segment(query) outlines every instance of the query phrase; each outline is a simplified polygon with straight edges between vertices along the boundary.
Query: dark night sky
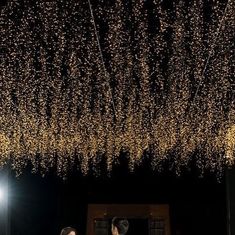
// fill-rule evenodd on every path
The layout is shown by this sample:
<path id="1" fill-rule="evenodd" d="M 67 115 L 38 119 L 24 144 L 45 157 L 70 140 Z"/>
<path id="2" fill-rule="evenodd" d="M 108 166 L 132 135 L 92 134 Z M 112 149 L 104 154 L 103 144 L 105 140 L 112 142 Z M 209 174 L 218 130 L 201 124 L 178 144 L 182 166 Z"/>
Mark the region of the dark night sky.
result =
<path id="1" fill-rule="evenodd" d="M 118 166 L 113 172 L 109 178 L 105 175 L 95 176 L 83 176 L 77 172 L 71 175 L 64 181 L 51 173 L 44 178 L 36 174 L 31 174 L 28 169 L 19 177 L 12 176 L 10 184 L 11 190 L 11 200 L 10 204 L 11 212 L 11 234 L 17 235 L 40 234 L 59 234 L 60 229 L 64 226 L 72 226 L 77 227 L 81 234 L 85 234 L 86 230 L 87 204 L 92 203 L 167 203 L 170 205 L 170 218 L 172 235 L 211 235 L 209 234 L 218 235 L 226 234 L 226 195 L 224 179 L 218 182 L 215 175 L 211 174 L 206 174 L 203 178 L 199 178 L 197 174 L 193 171 L 184 173 L 180 178 L 169 172 L 164 172 L 160 174 L 153 173 L 146 167 L 141 167 L 134 173 L 129 173 L 125 166 Z"/>

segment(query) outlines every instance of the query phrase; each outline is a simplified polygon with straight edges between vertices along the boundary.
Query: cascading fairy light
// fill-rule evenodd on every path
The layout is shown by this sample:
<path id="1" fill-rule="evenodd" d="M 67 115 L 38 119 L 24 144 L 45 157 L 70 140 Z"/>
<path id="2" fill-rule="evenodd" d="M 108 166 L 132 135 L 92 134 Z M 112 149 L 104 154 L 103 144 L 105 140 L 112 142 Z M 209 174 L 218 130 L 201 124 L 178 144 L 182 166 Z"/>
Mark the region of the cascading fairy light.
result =
<path id="1" fill-rule="evenodd" d="M 0 86 L 1 88 L 6 86 L 5 84 L 7 81 L 7 61 L 5 58 L 7 55 L 7 49 L 6 45 L 7 37 L 6 39 L 7 33 L 6 35 L 7 24 L 2 20 L 4 20 L 5 12 L 3 11 L 0 17 L 1 27 L 2 31 L 1 29 L 0 49 Z M 5 165 L 7 161 L 8 155 L 10 154 L 9 149 L 9 140 L 3 128 L 1 128 L 0 131 L 0 151 L 2 154 L 0 160 L 0 165 Z M 6 108 L 9 104 L 7 101 L 8 94 L 6 92 L 1 94 L 0 105 L 0 126 L 3 127 L 3 125 L 7 123 L 5 112 Z"/>
<path id="2" fill-rule="evenodd" d="M 137 104 L 137 109 L 134 113 L 135 125 L 139 128 L 132 128 L 137 130 L 135 134 L 138 138 L 133 148 L 132 153 L 135 157 L 133 164 L 138 163 L 141 159 L 143 155 L 145 150 L 149 149 L 150 131 L 151 128 L 149 124 L 154 108 L 152 105 L 152 97 L 150 93 L 150 67 L 149 69 L 150 61 L 150 56 L 149 58 L 150 50 L 150 45 L 148 37 L 147 11 L 145 5 L 145 1 L 136 1 L 134 9 L 134 15 L 136 23 L 136 38 L 137 40 L 136 45 L 138 49 L 136 54 L 137 58 L 135 71 L 137 71 L 137 79 L 139 83 L 139 91 L 140 91 L 138 95 L 139 99 L 139 104 Z"/>
<path id="3" fill-rule="evenodd" d="M 158 170 L 162 168 L 162 164 L 166 158 L 170 137 L 168 140 L 167 136 L 171 133 L 168 132 L 169 126 L 165 128 L 167 122 L 168 124 L 169 117 L 166 117 L 166 94 L 168 88 L 166 79 L 165 78 L 166 75 L 165 66 L 168 57 L 169 49 L 169 38 L 165 36 L 168 34 L 169 26 L 172 23 L 170 19 L 169 9 L 164 7 L 162 1 L 155 0 L 157 1 L 153 1 L 153 12 L 150 11 L 153 15 L 150 21 L 151 26 L 150 31 L 151 35 L 150 46 L 150 68 L 151 72 L 150 77 L 150 86 L 151 90 L 150 95 L 153 98 L 150 105 L 152 112 L 150 116 L 150 146 L 149 151 L 151 155 L 156 156 L 151 158 L 151 163 L 153 168 Z"/>
<path id="4" fill-rule="evenodd" d="M 211 66 L 211 77 L 212 82 L 217 84 L 214 89 L 215 102 L 213 110 L 217 115 L 217 123 L 220 123 L 220 130 L 218 136 L 218 140 L 216 145 L 218 153 L 220 148 L 225 148 L 225 153 L 226 159 L 229 164 L 234 163 L 234 140 L 235 136 L 234 129 L 234 111 L 235 79 L 234 81 L 235 60 L 234 45 L 231 44 L 235 37 L 234 31 L 235 29 L 235 18 L 234 13 L 235 5 L 233 1 L 228 1 L 224 8 L 224 13 L 221 19 L 219 27 L 222 29 L 218 34 L 213 57 L 211 63 L 212 65 L 216 64 L 216 66 Z M 232 100 L 232 102 L 228 102 L 228 100 Z M 223 133 L 227 133 L 225 137 Z M 222 35 L 220 37 L 219 33 Z"/>
<path id="5" fill-rule="evenodd" d="M 113 159 L 114 151 L 114 135 L 113 130 L 112 121 L 115 115 L 116 111 L 115 105 L 113 97 L 113 90 L 111 86 L 112 81 L 111 77 L 110 72 L 107 68 L 104 53 L 105 52 L 102 47 L 101 40 L 102 40 L 101 36 L 102 29 L 102 25 L 97 24 L 97 20 L 101 20 L 102 16 L 101 15 L 100 8 L 99 4 L 98 4 L 89 0 L 87 2 L 89 6 L 89 13 L 91 17 L 92 31 L 93 32 L 92 37 L 94 41 L 94 48 L 98 52 L 97 61 L 97 65 L 101 65 L 98 68 L 99 73 L 98 74 L 99 76 L 92 77 L 93 83 L 97 86 L 93 86 L 93 89 L 100 90 L 100 95 L 95 95 L 93 90 L 90 95 L 94 98 L 96 96 L 98 97 L 98 101 L 100 101 L 99 98 L 103 97 L 103 102 L 97 106 L 94 102 L 94 108 L 91 107 L 91 117 L 94 127 L 92 130 L 91 136 L 89 137 L 91 144 L 93 147 L 92 151 L 93 163 L 96 163 L 95 153 L 98 154 L 97 147 L 97 143 L 96 139 L 100 137 L 103 138 L 98 142 L 102 144 L 101 149 L 103 148 L 104 152 L 106 152 L 106 158 L 107 168 L 109 172 L 112 168 Z M 98 116 L 99 120 L 101 119 L 105 123 L 102 127 L 102 132 L 99 137 L 93 130 L 98 128 L 99 124 L 92 116 L 94 116 L 94 111 L 100 113 Z M 97 11 L 95 11 L 93 7 L 97 5 Z M 103 115 L 100 114 L 101 110 L 103 111 Z"/>
<path id="6" fill-rule="evenodd" d="M 197 86 L 197 90 L 194 96 L 193 102 L 198 104 L 194 105 L 200 125 L 196 129 L 195 136 L 201 151 L 202 156 L 200 160 L 203 167 L 209 166 L 214 169 L 221 167 L 220 165 L 224 161 L 217 162 L 217 159 L 222 159 L 224 155 L 224 140 L 225 138 L 224 133 L 227 131 L 219 131 L 220 127 L 223 129 L 227 122 L 226 119 L 226 112 L 224 112 L 223 104 L 224 100 L 223 95 L 230 93 L 228 89 L 231 89 L 231 84 L 226 77 L 228 73 L 221 67 L 228 68 L 232 65 L 221 65 L 227 63 L 223 55 L 226 50 L 223 48 L 218 49 L 219 40 L 225 40 L 221 45 L 227 47 L 227 40 L 231 42 L 228 33 L 224 38 L 220 35 L 225 33 L 224 27 L 220 27 L 225 23 L 224 20 L 229 18 L 228 9 L 229 1 L 226 6 L 222 4 L 220 11 L 222 14 L 218 20 L 213 19 L 212 22 L 218 22 L 213 33 L 213 41 L 208 48 L 206 58 L 204 61 L 202 75 L 200 81 Z M 219 8 L 219 4 L 215 7 L 215 8 Z M 227 83 L 227 88 L 223 84 Z M 219 157 L 218 155 L 212 153 L 219 153 Z M 231 30 L 231 23 L 229 27 Z M 207 44 L 210 40 L 208 38 Z M 208 30 L 211 34 L 212 31 Z M 229 59 L 230 63 L 231 59 Z"/>
<path id="7" fill-rule="evenodd" d="M 109 170 L 112 166 L 112 162 L 115 158 L 119 156 L 120 150 L 122 146 L 122 131 L 121 131 L 124 126 L 125 114 L 125 103 L 123 103 L 123 99 L 127 98 L 128 84 L 125 79 L 128 72 L 131 68 L 128 68 L 128 57 L 130 57 L 130 49 L 128 46 L 130 42 L 128 31 L 125 28 L 127 23 L 127 19 L 128 9 L 125 10 L 125 6 L 126 3 L 121 0 L 119 0 L 110 5 L 106 6 L 107 11 L 102 11 L 102 7 L 97 13 L 98 18 L 103 18 L 101 28 L 107 25 L 108 29 L 106 33 L 107 35 L 104 39 L 107 46 L 104 51 L 109 59 L 110 56 L 110 68 L 109 72 L 111 81 L 113 85 L 112 87 L 112 91 L 114 95 L 115 113 L 115 127 L 110 122 L 108 127 L 110 130 L 113 129 L 112 135 L 107 138 L 107 144 L 111 147 L 107 147 L 107 153 L 110 159 Z"/>
<path id="8" fill-rule="evenodd" d="M 107 171 L 111 171 L 113 164 L 117 162 L 120 152 L 128 152 L 129 167 L 132 171 L 141 161 L 143 155 L 147 153 L 154 169 L 161 170 L 161 164 L 168 160 L 172 163 L 178 174 L 182 166 L 187 166 L 195 153 L 197 166 L 202 169 L 222 170 L 225 164 L 234 164 L 235 135 L 234 130 L 234 48 L 232 43 L 234 39 L 234 1 L 214 0 L 204 2 L 200 0 L 187 1 L 183 0 L 168 3 L 158 0 L 148 1 L 118 0 L 113 3 L 102 1 L 71 1 L 61 0 L 49 1 L 43 0 L 31 1 L 15 0 L 9 2 L 1 12 L 1 48 L 5 48 L 0 56 L 0 80 L 2 88 L 0 103 L 0 165 L 3 166 L 9 161 L 19 174 L 30 161 L 34 171 L 41 171 L 42 175 L 51 168 L 56 166 L 58 175 L 66 175 L 68 170 L 78 161 L 81 172 L 85 174 L 91 169 L 97 172 L 102 158 L 106 160 Z"/>

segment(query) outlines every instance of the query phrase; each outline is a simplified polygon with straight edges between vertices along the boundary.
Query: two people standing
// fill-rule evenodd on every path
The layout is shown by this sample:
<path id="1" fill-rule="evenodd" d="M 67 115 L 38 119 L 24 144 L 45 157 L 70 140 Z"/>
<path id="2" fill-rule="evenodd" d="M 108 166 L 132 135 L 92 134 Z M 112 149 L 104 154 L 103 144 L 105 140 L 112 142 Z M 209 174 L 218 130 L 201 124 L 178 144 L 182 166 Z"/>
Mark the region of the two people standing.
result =
<path id="1" fill-rule="evenodd" d="M 111 229 L 112 235 L 125 235 L 127 232 L 129 228 L 129 224 L 128 220 L 127 220 L 123 218 L 114 217 L 112 220 Z M 77 230 L 71 227 L 67 227 L 63 229 L 62 230 L 60 234 L 61 235 L 78 235 Z"/>

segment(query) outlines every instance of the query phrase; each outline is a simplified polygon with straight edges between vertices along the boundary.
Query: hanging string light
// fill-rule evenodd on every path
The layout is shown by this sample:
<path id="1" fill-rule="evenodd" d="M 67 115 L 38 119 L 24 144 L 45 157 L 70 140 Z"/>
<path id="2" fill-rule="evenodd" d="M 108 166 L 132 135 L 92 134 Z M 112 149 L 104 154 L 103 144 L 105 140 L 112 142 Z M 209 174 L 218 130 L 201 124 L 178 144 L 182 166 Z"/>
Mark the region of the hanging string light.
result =
<path id="1" fill-rule="evenodd" d="M 234 65 L 235 57 L 233 41 L 235 28 L 234 14 L 235 6 L 234 1 L 216 0 L 204 1 L 200 0 L 186 1 L 137 0 L 97 1 L 90 0 L 81 2 L 61 0 L 47 1 L 11 0 L 1 9 L 0 76 L 1 91 L 0 100 L 0 166 L 4 166 L 8 161 L 18 174 L 30 162 L 34 171 L 46 172 L 55 166 L 59 175 L 66 175 L 76 162 L 84 175 L 90 170 L 98 171 L 103 158 L 106 162 L 107 170 L 111 171 L 114 164 L 118 162 L 121 153 L 127 153 L 130 170 L 142 162 L 144 156 L 148 157 L 154 170 L 160 170 L 165 162 L 169 162 L 179 174 L 182 167 L 187 167 L 194 158 L 197 165 L 202 171 L 208 169 L 222 171 L 225 166 L 234 164 L 235 154 L 235 102 Z"/>

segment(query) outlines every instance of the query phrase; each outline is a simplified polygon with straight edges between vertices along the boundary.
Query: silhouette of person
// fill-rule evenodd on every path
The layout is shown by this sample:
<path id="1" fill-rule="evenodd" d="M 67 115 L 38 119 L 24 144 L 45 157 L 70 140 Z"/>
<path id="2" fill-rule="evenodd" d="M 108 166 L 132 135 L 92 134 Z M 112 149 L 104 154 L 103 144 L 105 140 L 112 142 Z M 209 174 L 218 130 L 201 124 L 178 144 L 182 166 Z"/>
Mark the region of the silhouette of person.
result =
<path id="1" fill-rule="evenodd" d="M 77 231 L 75 231 L 77 230 L 71 227 L 66 227 L 62 229 L 60 235 L 78 235 Z"/>
<path id="2" fill-rule="evenodd" d="M 120 218 L 114 217 L 112 220 L 112 225 L 111 229 L 112 235 L 125 235 L 127 232 L 129 228 L 129 224 L 128 220 L 124 218 Z"/>

